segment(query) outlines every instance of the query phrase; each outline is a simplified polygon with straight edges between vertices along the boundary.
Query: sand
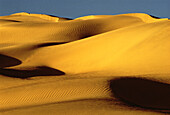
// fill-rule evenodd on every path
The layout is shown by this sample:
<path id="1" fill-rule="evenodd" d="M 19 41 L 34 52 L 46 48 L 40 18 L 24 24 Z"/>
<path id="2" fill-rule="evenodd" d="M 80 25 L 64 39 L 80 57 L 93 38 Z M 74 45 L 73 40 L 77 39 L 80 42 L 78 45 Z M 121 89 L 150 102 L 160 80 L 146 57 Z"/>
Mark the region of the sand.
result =
<path id="1" fill-rule="evenodd" d="M 170 114 L 170 59 L 170 44 L 170 23 L 169 19 L 163 19 L 155 18 L 147 14 L 141 13 L 135 13 L 115 15 L 94 15 L 81 17 L 74 19 L 53 16 L 42 14 L 31 14 L 22 12 L 6 16 L 0 16 L 0 114 L 5 115 L 53 115 L 114 115 L 134 115 L 138 114 L 143 115 L 158 115 Z"/>

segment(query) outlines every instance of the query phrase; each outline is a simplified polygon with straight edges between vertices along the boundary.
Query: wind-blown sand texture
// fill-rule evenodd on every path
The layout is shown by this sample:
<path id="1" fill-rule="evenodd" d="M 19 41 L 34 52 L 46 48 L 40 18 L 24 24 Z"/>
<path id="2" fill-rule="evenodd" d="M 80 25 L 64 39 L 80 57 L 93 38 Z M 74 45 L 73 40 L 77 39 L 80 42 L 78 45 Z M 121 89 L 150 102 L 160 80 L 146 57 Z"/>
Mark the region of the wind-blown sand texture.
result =
<path id="1" fill-rule="evenodd" d="M 0 17 L 0 114 L 3 115 L 60 115 L 144 115 L 153 115 L 166 114 L 170 113 L 170 20 L 155 18 L 149 15 L 141 13 L 135 13 L 116 15 L 105 15 L 87 16 L 74 19 L 63 18 L 52 16 L 39 14 L 17 13 L 12 15 Z"/>

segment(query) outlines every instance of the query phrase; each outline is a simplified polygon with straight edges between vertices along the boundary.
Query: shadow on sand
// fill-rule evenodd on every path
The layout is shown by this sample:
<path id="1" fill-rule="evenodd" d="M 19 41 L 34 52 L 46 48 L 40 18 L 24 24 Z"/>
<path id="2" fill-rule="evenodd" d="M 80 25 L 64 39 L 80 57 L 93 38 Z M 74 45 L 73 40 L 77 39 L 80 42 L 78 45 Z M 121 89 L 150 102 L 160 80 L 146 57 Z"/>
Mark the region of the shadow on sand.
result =
<path id="1" fill-rule="evenodd" d="M 52 42 L 50 43 L 44 43 L 36 45 L 35 48 L 38 48 L 50 46 L 63 44 L 67 43 L 69 42 Z"/>
<path id="2" fill-rule="evenodd" d="M 25 79 L 30 77 L 41 76 L 55 76 L 64 75 L 65 73 L 59 70 L 52 68 L 44 66 L 39 66 L 41 67 L 37 67 L 33 69 L 29 70 L 22 70 L 10 69 L 6 69 L 0 68 L 0 75 L 4 75 L 9 77 L 18 78 Z"/>
<path id="3" fill-rule="evenodd" d="M 112 94 L 116 97 L 121 101 L 129 105 L 133 106 L 140 107 L 148 109 L 157 110 L 168 110 L 169 113 L 170 111 L 170 84 L 160 83 L 160 82 L 144 79 L 139 78 L 125 77 L 127 78 L 123 78 L 115 79 L 110 81 L 110 88 L 112 92 Z"/>
<path id="4" fill-rule="evenodd" d="M 22 63 L 21 61 L 15 58 L 8 56 L 0 54 L 0 68 L 13 66 L 18 65 Z"/>

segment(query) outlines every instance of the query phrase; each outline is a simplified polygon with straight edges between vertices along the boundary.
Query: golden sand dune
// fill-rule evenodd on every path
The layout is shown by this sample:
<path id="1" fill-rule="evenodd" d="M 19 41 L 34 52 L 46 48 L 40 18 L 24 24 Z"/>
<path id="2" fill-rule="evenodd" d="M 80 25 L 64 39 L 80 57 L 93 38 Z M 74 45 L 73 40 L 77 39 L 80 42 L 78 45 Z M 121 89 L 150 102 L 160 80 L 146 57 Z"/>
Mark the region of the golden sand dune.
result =
<path id="1" fill-rule="evenodd" d="M 170 60 L 169 62 L 170 54 L 170 21 L 167 19 L 158 19 L 146 14 L 138 13 L 115 15 L 96 15 L 80 17 L 75 19 L 64 18 L 41 14 L 17 13 L 12 15 L 0 17 L 0 114 L 4 115 L 19 114 L 27 114 L 40 115 L 44 114 L 73 115 L 78 114 L 87 115 L 94 114 L 98 115 L 127 114 L 131 115 L 138 114 L 145 115 L 158 114 L 166 114 L 170 113 Z"/>

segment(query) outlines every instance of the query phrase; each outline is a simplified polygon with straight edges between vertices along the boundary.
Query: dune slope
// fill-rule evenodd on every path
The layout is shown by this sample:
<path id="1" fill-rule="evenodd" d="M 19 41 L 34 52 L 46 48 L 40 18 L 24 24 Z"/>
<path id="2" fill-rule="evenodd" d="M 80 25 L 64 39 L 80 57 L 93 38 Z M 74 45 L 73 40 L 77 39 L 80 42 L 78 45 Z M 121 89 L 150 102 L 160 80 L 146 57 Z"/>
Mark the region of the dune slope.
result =
<path id="1" fill-rule="evenodd" d="M 7 16 L 1 16 L 0 19 L 0 106 L 0 114 L 6 115 L 15 114 L 51 114 L 80 114 L 84 115 L 95 114 L 130 114 L 144 114 L 148 115 L 153 114 L 168 114 L 170 111 L 170 83 L 170 74 L 169 70 L 170 66 L 170 52 L 169 54 L 170 46 L 170 21 L 167 19 L 157 19 L 149 15 L 141 13 L 137 13 L 114 15 L 96 15 L 80 17 L 75 19 L 70 19 L 41 14 L 17 13 Z"/>

